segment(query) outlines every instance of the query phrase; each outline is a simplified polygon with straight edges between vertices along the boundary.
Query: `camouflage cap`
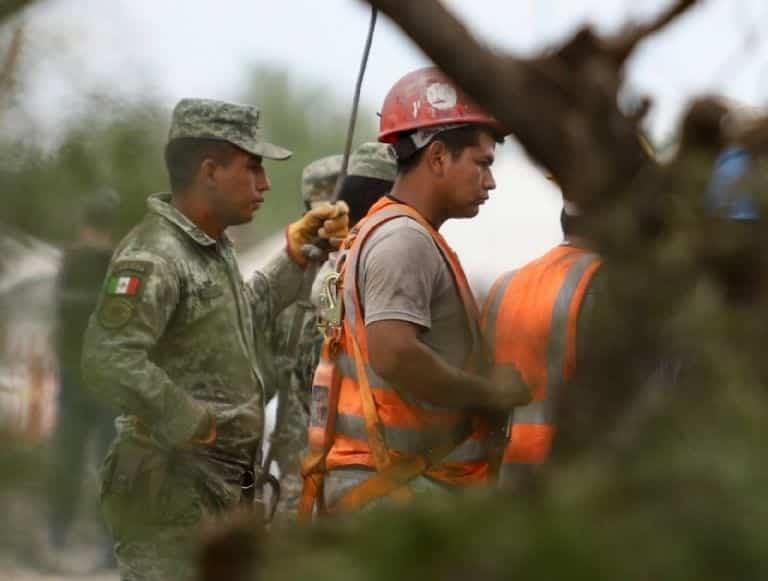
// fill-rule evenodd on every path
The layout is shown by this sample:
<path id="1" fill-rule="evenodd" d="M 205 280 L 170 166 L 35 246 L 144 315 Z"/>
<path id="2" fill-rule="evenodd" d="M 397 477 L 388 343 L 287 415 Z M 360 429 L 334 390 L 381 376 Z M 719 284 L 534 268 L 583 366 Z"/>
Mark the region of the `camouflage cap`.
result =
<path id="1" fill-rule="evenodd" d="M 173 111 L 168 141 L 181 138 L 196 138 L 224 140 L 254 155 L 273 160 L 286 160 L 292 155 L 291 151 L 268 142 L 264 138 L 259 125 L 261 113 L 257 107 L 250 105 L 242 105 L 207 99 L 188 99 L 180 100 Z"/>
<path id="2" fill-rule="evenodd" d="M 387 144 L 374 142 L 362 143 L 352 154 L 350 157 L 347 174 L 350 176 L 358 176 L 378 179 L 391 182 L 395 181 L 397 173 L 397 166 L 394 152 L 391 146 Z"/>
<path id="3" fill-rule="evenodd" d="M 319 202 L 328 201 L 333 193 L 336 181 L 341 170 L 343 155 L 331 155 L 314 161 L 306 166 L 302 173 L 302 195 L 306 204 L 311 205 Z"/>

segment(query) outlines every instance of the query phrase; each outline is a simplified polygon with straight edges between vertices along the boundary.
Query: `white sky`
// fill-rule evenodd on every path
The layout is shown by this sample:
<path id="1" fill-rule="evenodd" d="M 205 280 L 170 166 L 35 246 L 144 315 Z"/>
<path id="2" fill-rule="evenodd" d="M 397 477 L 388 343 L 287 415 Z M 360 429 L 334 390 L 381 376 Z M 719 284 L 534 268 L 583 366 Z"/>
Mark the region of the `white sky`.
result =
<path id="1" fill-rule="evenodd" d="M 72 111 L 81 95 L 96 86 L 127 99 L 141 91 L 158 95 L 170 105 L 182 96 L 236 97 L 245 68 L 251 63 L 267 63 L 292 71 L 297 77 L 330 86 L 342 99 L 350 100 L 369 15 L 368 6 L 357 0 L 47 0 L 28 12 L 28 55 L 36 77 L 27 101 L 51 117 Z M 716 90 L 757 105 L 765 102 L 768 91 L 768 39 L 764 42 L 759 25 L 768 21 L 768 4 L 763 0 L 704 0 L 696 11 L 641 48 L 630 67 L 630 86 L 657 96 L 657 110 L 653 118 L 655 133 L 668 130 L 682 103 L 693 92 Z M 491 0 L 444 0 L 481 36 L 499 47 L 524 54 L 555 44 L 582 22 L 594 22 L 603 30 L 615 30 L 630 17 L 650 16 L 672 0 Z M 362 98 L 374 111 L 393 82 L 410 70 L 428 63 L 418 50 L 385 18 L 380 18 Z M 756 41 L 745 53 L 742 42 L 750 33 Z"/>
<path id="2" fill-rule="evenodd" d="M 344 102 L 350 101 L 369 16 L 369 8 L 358 0 L 46 0 L 27 13 L 26 69 L 32 73 L 23 101 L 32 117 L 43 123 L 43 131 L 51 132 L 81 106 L 84 94 L 106 92 L 119 101 L 147 93 L 170 106 L 182 96 L 199 96 L 232 99 L 239 95 L 244 71 L 254 64 L 268 64 L 289 70 L 298 78 L 327 86 Z M 656 101 L 650 128 L 657 138 L 667 137 L 689 95 L 714 90 L 753 105 L 764 105 L 768 96 L 768 42 L 760 29 L 768 20 L 768 3 L 764 0 L 704 0 L 699 8 L 641 47 L 630 64 L 628 86 L 653 96 Z M 506 152 L 497 171 L 499 187 L 477 220 L 446 225 L 446 232 L 475 278 L 486 279 L 535 256 L 557 241 L 559 200 L 513 150 Z M 591 21 L 604 31 L 615 31 L 630 17 L 649 17 L 672 0 L 445 0 L 479 35 L 500 48 L 523 55 L 559 43 L 578 25 Z M 390 86 L 406 72 L 429 63 L 386 18 L 380 18 L 362 97 L 369 110 L 376 110 Z"/>

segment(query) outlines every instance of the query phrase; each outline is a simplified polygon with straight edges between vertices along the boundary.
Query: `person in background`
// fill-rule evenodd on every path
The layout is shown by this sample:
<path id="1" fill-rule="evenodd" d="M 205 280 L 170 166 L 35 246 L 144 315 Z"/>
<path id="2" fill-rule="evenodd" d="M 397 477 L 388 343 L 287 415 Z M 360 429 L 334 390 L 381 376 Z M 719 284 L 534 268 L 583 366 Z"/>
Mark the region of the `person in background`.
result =
<path id="1" fill-rule="evenodd" d="M 114 436 L 114 412 L 84 389 L 80 368 L 84 333 L 90 316 L 95 307 L 114 246 L 114 228 L 121 200 L 114 190 L 104 190 L 89 197 L 83 204 L 77 238 L 74 244 L 65 251 L 58 278 L 56 294 L 57 306 L 56 348 L 59 371 L 59 404 L 58 421 L 53 440 L 52 457 L 52 471 L 50 475 L 50 541 L 53 548 L 59 552 L 66 547 L 68 535 L 79 506 L 83 485 L 89 465 L 87 456 L 93 442 L 101 463 Z M 115 564 L 110 539 L 105 529 L 103 539 L 103 566 L 113 568 Z"/>

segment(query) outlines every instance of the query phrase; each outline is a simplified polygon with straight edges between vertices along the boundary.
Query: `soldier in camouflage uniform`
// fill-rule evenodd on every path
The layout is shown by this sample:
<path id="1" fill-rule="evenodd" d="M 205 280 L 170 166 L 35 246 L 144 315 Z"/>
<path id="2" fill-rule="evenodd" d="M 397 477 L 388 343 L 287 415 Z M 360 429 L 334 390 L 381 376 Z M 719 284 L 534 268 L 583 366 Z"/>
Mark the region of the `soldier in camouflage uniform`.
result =
<path id="1" fill-rule="evenodd" d="M 300 461 L 306 446 L 309 404 L 313 374 L 319 359 L 319 348 L 322 342 L 322 337 L 318 328 L 313 305 L 309 300 L 309 290 L 312 281 L 308 279 L 305 288 L 299 299 L 279 315 L 271 334 L 272 366 L 275 395 L 278 399 L 275 427 L 271 436 L 268 464 L 273 459 L 279 467 L 281 491 L 279 510 L 281 515 L 296 513 L 301 490 Z M 317 160 L 306 166 L 302 173 L 302 198 L 307 211 L 327 203 L 332 196 L 342 163 L 342 155 L 332 155 Z"/>
<path id="2" fill-rule="evenodd" d="M 277 387 L 279 401 L 276 425 L 272 436 L 270 456 L 278 463 L 281 475 L 281 499 L 279 511 L 292 516 L 296 512 L 301 491 L 300 461 L 306 449 L 310 399 L 313 376 L 318 363 L 322 340 L 313 302 L 303 298 L 281 314 L 274 332 L 272 344 L 275 355 Z M 396 176 L 396 161 L 389 146 L 378 143 L 365 143 L 358 147 L 350 157 L 348 172 L 341 187 L 340 198 L 350 207 L 350 220 L 358 221 L 379 197 L 389 191 Z M 320 159 L 308 165 L 302 174 L 302 192 L 307 209 L 328 201 L 333 193 L 335 182 L 341 169 L 342 156 L 338 155 Z M 319 276 L 314 279 L 318 286 L 332 265 L 323 267 Z"/>
<path id="3" fill-rule="evenodd" d="M 306 211 L 328 202 L 331 198 L 342 166 L 343 156 L 338 154 L 321 158 L 307 165 L 302 172 L 302 198 Z"/>
<path id="4" fill-rule="evenodd" d="M 259 126 L 260 111 L 255 107 L 198 99 L 184 99 L 174 109 L 166 155 L 172 193 L 150 195 L 148 215 L 122 241 L 113 255 L 102 294 L 85 336 L 83 368 L 88 387 L 115 405 L 122 414 L 117 421 L 118 434 L 103 465 L 102 506 L 111 531 L 123 581 L 186 581 L 196 578 L 192 551 L 199 523 L 239 505 L 252 506 L 264 422 L 263 383 L 256 355 L 267 348 L 264 335 L 279 312 L 296 298 L 304 279 L 306 264 L 300 249 L 320 233 L 331 239 L 345 234 L 347 217 L 343 208 L 328 205 L 308 213 L 286 229 L 286 251 L 281 252 L 246 284 L 241 278 L 226 227 L 250 221 L 270 186 L 261 159 L 287 160 L 291 152 L 264 141 Z"/>

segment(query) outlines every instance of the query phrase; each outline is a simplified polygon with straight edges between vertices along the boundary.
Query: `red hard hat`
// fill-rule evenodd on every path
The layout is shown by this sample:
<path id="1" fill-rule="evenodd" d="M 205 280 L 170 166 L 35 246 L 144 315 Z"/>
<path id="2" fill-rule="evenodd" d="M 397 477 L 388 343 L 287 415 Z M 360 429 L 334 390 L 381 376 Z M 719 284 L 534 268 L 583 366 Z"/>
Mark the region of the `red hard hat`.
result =
<path id="1" fill-rule="evenodd" d="M 497 129 L 500 134 L 504 134 L 498 121 L 469 99 L 444 72 L 435 67 L 428 67 L 411 72 L 400 79 L 390 90 L 383 103 L 380 120 L 379 142 L 394 143 L 397 139 L 398 134 L 423 128 L 454 124 L 483 124 Z"/>

